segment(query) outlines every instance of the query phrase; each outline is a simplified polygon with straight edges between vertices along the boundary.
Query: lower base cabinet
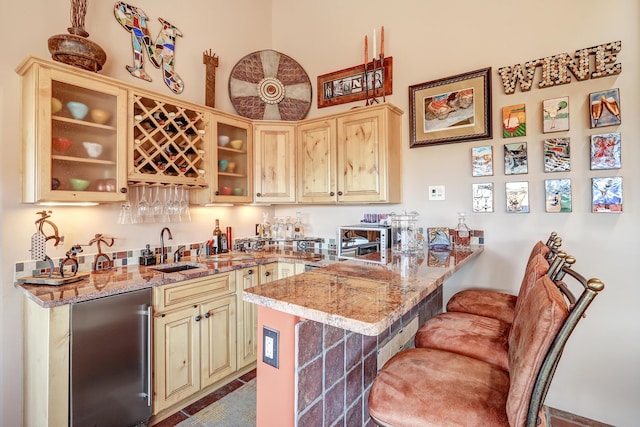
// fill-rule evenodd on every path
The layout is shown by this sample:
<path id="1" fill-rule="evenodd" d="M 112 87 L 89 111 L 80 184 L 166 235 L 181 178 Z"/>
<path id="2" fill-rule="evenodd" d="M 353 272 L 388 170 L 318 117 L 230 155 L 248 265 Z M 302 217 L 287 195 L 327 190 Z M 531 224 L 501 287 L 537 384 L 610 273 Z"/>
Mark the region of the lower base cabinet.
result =
<path id="1" fill-rule="evenodd" d="M 236 371 L 236 308 L 235 275 L 231 272 L 154 288 L 154 387 L 153 406 L 155 414 L 185 399 L 204 388 L 211 385 Z"/>
<path id="2" fill-rule="evenodd" d="M 240 369 L 252 363 L 256 362 L 257 358 L 258 322 L 257 315 L 258 311 L 256 305 L 243 300 L 242 290 L 261 284 L 267 283 L 304 272 L 304 264 L 281 262 L 275 262 L 254 267 L 245 268 L 236 271 L 238 319 L 237 336 L 237 369 Z"/>

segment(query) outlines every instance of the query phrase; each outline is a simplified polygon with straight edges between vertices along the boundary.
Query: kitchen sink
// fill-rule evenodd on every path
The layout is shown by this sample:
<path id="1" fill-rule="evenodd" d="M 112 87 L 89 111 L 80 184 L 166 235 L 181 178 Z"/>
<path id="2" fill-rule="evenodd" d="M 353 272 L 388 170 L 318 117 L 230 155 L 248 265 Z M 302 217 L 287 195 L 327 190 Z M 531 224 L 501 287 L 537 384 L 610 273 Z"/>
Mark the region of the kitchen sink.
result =
<path id="1" fill-rule="evenodd" d="M 167 273 L 171 273 L 183 271 L 198 268 L 202 266 L 195 264 L 181 264 L 179 265 L 171 265 L 164 267 L 154 267 L 153 269 L 160 272 Z"/>

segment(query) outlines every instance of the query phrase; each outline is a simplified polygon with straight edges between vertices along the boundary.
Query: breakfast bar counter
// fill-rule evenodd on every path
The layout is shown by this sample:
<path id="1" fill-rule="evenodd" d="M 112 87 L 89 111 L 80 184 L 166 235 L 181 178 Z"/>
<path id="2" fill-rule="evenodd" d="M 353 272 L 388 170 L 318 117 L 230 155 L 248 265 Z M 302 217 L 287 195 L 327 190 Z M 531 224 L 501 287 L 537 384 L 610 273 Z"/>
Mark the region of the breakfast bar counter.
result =
<path id="1" fill-rule="evenodd" d="M 349 425 L 374 426 L 368 414 L 367 397 L 377 372 L 387 360 L 397 352 L 412 345 L 415 332 L 429 317 L 442 311 L 442 285 L 445 280 L 482 253 L 483 245 L 473 246 L 468 250 L 426 251 L 423 256 L 390 256 L 391 262 L 385 265 L 353 260 L 333 263 L 327 266 L 266 284 L 244 289 L 244 300 L 258 305 L 257 427 L 279 426 L 284 427 L 323 425 Z"/>
<path id="2" fill-rule="evenodd" d="M 408 255 L 390 255 L 391 263 L 380 264 L 357 261 L 338 262 L 310 272 L 246 289 L 243 294 L 246 301 L 286 313 L 365 335 L 377 336 L 435 291 L 446 279 L 482 252 L 484 246 L 478 245 L 463 251 L 425 252 L 424 256 Z"/>

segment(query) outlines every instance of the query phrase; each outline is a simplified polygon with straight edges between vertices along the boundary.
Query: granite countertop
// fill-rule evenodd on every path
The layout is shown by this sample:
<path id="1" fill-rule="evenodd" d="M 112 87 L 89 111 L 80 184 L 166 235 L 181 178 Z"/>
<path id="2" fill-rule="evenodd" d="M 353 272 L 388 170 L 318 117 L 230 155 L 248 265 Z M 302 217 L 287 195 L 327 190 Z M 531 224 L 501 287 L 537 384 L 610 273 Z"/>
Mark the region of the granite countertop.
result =
<path id="1" fill-rule="evenodd" d="M 356 261 L 347 261 L 330 264 L 325 267 L 266 284 L 256 286 L 243 291 L 244 300 L 289 314 L 370 336 L 377 336 L 415 306 L 464 265 L 483 251 L 483 246 L 473 245 L 469 251 L 426 252 L 424 257 L 392 256 L 390 263 L 385 265 Z"/>
<path id="2" fill-rule="evenodd" d="M 191 279 L 279 261 L 301 263 L 318 267 L 322 267 L 337 261 L 336 257 L 328 253 L 302 252 L 277 248 L 272 248 L 257 252 L 234 252 L 208 257 L 200 256 L 186 257 L 179 263 L 169 263 L 161 265 L 145 266 L 135 265 L 111 269 L 104 272 L 85 274 L 85 278 L 76 282 L 63 285 L 54 285 L 26 284 L 20 281 L 15 283 L 15 287 L 24 292 L 27 297 L 41 306 L 47 308 L 80 302 L 123 293 L 177 282 Z M 197 267 L 179 272 L 167 273 L 159 272 L 154 268 L 163 267 L 169 267 L 185 263 L 192 264 Z"/>

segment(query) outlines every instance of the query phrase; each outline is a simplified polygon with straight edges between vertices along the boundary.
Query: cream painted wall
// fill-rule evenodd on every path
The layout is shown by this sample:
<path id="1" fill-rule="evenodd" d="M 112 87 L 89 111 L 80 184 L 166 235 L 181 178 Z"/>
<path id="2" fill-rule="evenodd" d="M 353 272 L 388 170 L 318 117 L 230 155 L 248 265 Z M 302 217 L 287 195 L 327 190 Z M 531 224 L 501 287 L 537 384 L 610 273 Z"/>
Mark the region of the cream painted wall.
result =
<path id="1" fill-rule="evenodd" d="M 530 181 L 532 214 L 504 214 L 504 173 L 499 161 L 492 180 L 496 187 L 496 213 L 468 215 L 470 225 L 487 230 L 487 249 L 481 258 L 446 284 L 447 296 L 465 286 L 478 284 L 513 291 L 517 288 L 531 242 L 556 229 L 563 235 L 566 249 L 576 256 L 584 275 L 601 277 L 608 287 L 573 335 L 548 396 L 549 405 L 620 426 L 632 426 L 640 416 L 636 396 L 640 395 L 640 315 L 631 303 L 640 300 L 632 273 L 631 254 L 638 253 L 630 239 L 640 237 L 637 221 L 639 171 L 633 167 L 640 154 L 635 139 L 640 127 L 634 119 L 640 112 L 638 3 L 630 1 L 589 2 L 588 8 L 580 0 L 523 2 L 458 0 L 446 3 L 406 0 L 390 6 L 386 1 L 237 0 L 193 0 L 178 9 L 169 0 L 142 0 L 129 3 L 142 8 L 150 17 L 151 35 L 157 34 L 159 15 L 169 20 L 185 34 L 177 42 L 177 67 L 187 85 L 182 99 L 203 103 L 204 75 L 201 52 L 211 49 L 221 57 L 217 75 L 217 107 L 232 112 L 227 89 L 228 76 L 235 62 L 252 51 L 273 48 L 294 58 L 305 68 L 315 86 L 317 75 L 356 65 L 361 61 L 363 36 L 385 24 L 387 54 L 394 57 L 394 94 L 387 99 L 405 110 L 403 143 L 405 204 L 396 206 L 239 208 L 194 208 L 192 224 L 171 225 L 176 243 L 200 240 L 209 235 L 214 217 L 235 227 L 236 235 L 251 233 L 263 210 L 283 215 L 303 211 L 311 234 L 334 238 L 337 225 L 357 222 L 364 212 L 387 212 L 404 208 L 420 211 L 422 225 L 454 225 L 456 211 L 469 210 L 471 179 L 469 147 L 492 144 L 496 155 L 501 152 L 504 139 L 415 149 L 408 149 L 408 86 L 484 67 L 494 67 L 493 113 L 502 106 L 526 102 L 531 124 L 540 116 L 540 100 L 567 95 L 571 98 L 572 173 L 574 212 L 570 214 L 544 214 L 542 181 L 557 176 L 541 172 L 541 133 L 533 124 L 528 137 L 531 161 L 530 172 L 524 179 Z M 12 286 L 14 263 L 29 258 L 29 237 L 33 232 L 36 207 L 19 204 L 19 80 L 13 69 L 28 53 L 47 58 L 46 38 L 64 32 L 69 23 L 69 1 L 24 0 L 5 4 L 5 43 L 0 64 L 0 195 L 1 199 L 0 291 L 0 385 L 3 397 L 0 406 L 0 425 L 21 425 L 21 295 Z M 609 87 L 620 87 L 622 103 L 623 169 L 611 173 L 624 176 L 625 212 L 621 215 L 589 214 L 589 178 L 606 174 L 589 171 L 587 143 L 588 130 L 586 94 Z M 497 67 L 622 39 L 622 75 L 507 96 L 503 93 L 495 73 Z M 98 231 L 119 237 L 115 249 L 143 246 L 147 242 L 158 244 L 161 225 L 117 226 L 118 205 L 86 209 L 54 208 L 54 218 L 69 243 L 87 241 Z M 88 9 L 86 29 L 109 55 L 103 74 L 168 94 L 157 71 L 147 64 L 154 80 L 151 84 L 132 78 L 123 67 L 132 61 L 128 35 L 113 18 L 113 2 L 92 1 Z M 446 202 L 426 201 L 427 185 L 446 184 Z M 309 112 L 314 116 L 362 105 L 356 103 Z M 64 249 L 50 251 L 52 256 L 63 255 Z M 499 119 L 494 116 L 494 127 L 499 128 Z"/>
<path id="2" fill-rule="evenodd" d="M 358 222 L 364 212 L 387 212 L 405 209 L 419 211 L 422 226 L 454 226 L 457 211 L 471 211 L 471 183 L 489 181 L 495 184 L 495 214 L 469 214 L 468 224 L 486 231 L 486 250 L 480 258 L 445 284 L 445 298 L 465 286 L 479 285 L 517 292 L 526 256 L 533 242 L 555 229 L 562 234 L 565 249 L 577 258 L 578 269 L 589 277 L 598 276 L 608 285 L 570 339 L 546 400 L 549 405 L 618 426 L 636 426 L 640 415 L 637 398 L 640 394 L 640 315 L 636 305 L 640 298 L 635 263 L 640 227 L 638 223 L 639 170 L 636 166 L 640 153 L 637 136 L 640 132 L 639 40 L 639 2 L 618 0 L 607 2 L 559 1 L 455 0 L 450 2 L 363 0 L 341 1 L 273 0 L 273 48 L 288 54 L 302 64 L 313 81 L 319 75 L 362 63 L 364 34 L 371 38 L 372 29 L 385 25 L 386 56 L 393 56 L 393 94 L 387 99 L 404 110 L 403 173 L 404 204 L 396 206 L 329 207 L 300 209 L 312 220 L 313 228 L 335 238 L 336 225 Z M 527 138 L 504 140 L 497 131 L 493 140 L 409 149 L 408 86 L 492 66 L 494 129 L 500 129 L 499 111 L 504 106 L 526 102 L 529 128 Z M 621 39 L 623 48 L 619 58 L 624 70 L 619 76 L 576 82 L 567 85 L 505 95 L 497 73 L 497 68 Z M 589 129 L 587 99 L 588 93 L 614 87 L 620 88 L 623 124 L 617 128 L 622 134 L 622 169 L 611 171 L 589 171 L 588 135 L 617 130 L 613 128 Z M 541 101 L 561 96 L 570 96 L 571 122 L 572 172 L 564 174 L 543 173 L 541 143 L 545 136 L 540 130 Z M 590 214 L 590 177 L 617 175 L 624 176 L 624 214 Z M 573 212 L 568 214 L 544 213 L 544 180 L 566 176 L 572 179 Z M 528 175 L 506 177 L 500 160 L 504 142 L 528 141 L 530 163 Z M 531 214 L 505 214 L 504 182 L 529 180 Z M 470 147 L 492 144 L 496 161 L 493 178 L 471 178 Z M 427 186 L 446 184 L 446 202 L 427 201 Z M 359 105 L 355 103 L 317 110 L 315 104 L 310 114 L 314 116 Z M 292 214 L 297 207 L 276 208 L 276 215 Z"/>

